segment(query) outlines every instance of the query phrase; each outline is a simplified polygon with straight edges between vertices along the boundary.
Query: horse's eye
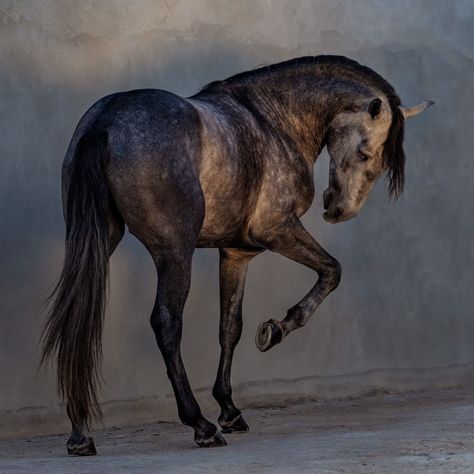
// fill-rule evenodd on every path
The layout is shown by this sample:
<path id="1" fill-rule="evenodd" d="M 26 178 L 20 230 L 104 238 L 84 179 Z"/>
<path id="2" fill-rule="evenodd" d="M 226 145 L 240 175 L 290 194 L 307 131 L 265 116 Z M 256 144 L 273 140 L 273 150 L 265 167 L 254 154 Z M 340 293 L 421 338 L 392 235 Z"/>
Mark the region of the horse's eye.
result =
<path id="1" fill-rule="evenodd" d="M 367 161 L 370 157 L 370 156 L 359 149 L 358 148 L 357 154 L 359 158 L 363 161 Z"/>

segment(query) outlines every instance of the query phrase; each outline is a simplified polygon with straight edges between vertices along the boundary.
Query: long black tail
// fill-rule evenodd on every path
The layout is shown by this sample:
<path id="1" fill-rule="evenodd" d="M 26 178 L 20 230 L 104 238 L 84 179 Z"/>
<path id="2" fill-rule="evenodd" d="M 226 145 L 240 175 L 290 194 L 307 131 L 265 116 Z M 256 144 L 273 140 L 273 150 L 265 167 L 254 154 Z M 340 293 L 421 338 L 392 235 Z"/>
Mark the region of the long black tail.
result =
<path id="1" fill-rule="evenodd" d="M 43 334 L 43 360 L 56 356 L 57 363 L 57 379 L 59 394 L 67 403 L 68 413 L 73 423 L 77 423 L 92 416 L 100 417 L 101 413 L 97 400 L 97 393 L 100 380 L 100 366 L 102 355 L 101 339 L 106 297 L 109 250 L 107 217 L 109 206 L 109 195 L 104 174 L 104 166 L 107 150 L 107 137 L 105 132 L 92 130 L 85 133 L 78 142 L 72 164 L 67 177 L 67 191 L 64 200 L 66 225 L 65 254 L 63 269 L 59 280 L 49 299 L 51 309 Z"/>

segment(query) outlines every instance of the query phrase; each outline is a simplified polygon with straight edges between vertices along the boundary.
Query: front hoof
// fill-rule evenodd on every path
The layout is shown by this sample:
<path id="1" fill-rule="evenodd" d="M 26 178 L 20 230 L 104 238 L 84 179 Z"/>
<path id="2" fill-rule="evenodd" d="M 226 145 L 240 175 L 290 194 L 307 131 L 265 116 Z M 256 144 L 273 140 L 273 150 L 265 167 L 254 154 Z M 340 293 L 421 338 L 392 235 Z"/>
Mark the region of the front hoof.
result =
<path id="1" fill-rule="evenodd" d="M 222 428 L 222 433 L 244 433 L 249 431 L 249 427 L 242 415 L 239 414 L 237 417 L 230 421 L 222 420 L 224 419 L 219 419 L 219 423 Z"/>
<path id="2" fill-rule="evenodd" d="M 260 351 L 264 352 L 282 341 L 283 337 L 283 331 L 280 323 L 272 319 L 268 321 L 260 324 L 258 328 L 256 333 L 255 342 L 257 347 Z"/>
<path id="3" fill-rule="evenodd" d="M 197 438 L 195 435 L 195 441 L 198 446 L 207 448 L 210 447 L 217 447 L 224 446 L 228 445 L 225 439 L 220 432 L 216 429 L 216 431 L 214 435 L 207 439 L 203 439 Z"/>
<path id="4" fill-rule="evenodd" d="M 96 455 L 97 453 L 94 442 L 92 437 L 83 437 L 76 439 L 70 438 L 67 443 L 67 451 L 69 455 L 80 456 L 87 456 Z"/>

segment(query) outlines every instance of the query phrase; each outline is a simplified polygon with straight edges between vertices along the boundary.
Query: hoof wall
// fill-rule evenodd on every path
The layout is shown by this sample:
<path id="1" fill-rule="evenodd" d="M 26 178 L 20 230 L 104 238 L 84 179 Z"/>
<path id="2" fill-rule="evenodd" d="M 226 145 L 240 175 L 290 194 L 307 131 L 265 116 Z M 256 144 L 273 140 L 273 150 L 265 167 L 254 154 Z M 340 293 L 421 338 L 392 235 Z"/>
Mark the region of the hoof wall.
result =
<path id="1" fill-rule="evenodd" d="M 81 440 L 78 442 L 74 442 L 68 441 L 67 446 L 67 451 L 69 455 L 78 456 L 87 456 L 96 455 L 97 453 L 94 442 L 92 438 L 86 438 Z"/>
<path id="2" fill-rule="evenodd" d="M 227 444 L 226 440 L 225 439 L 221 434 L 220 432 L 216 430 L 216 433 L 211 437 L 207 439 L 195 439 L 196 444 L 200 447 L 215 447 L 226 446 Z"/>
<path id="3" fill-rule="evenodd" d="M 242 415 L 238 415 L 238 417 L 233 420 L 229 422 L 223 420 L 219 420 L 219 424 L 220 424 L 222 428 L 221 432 L 226 434 L 231 433 L 244 433 L 249 431 L 249 427 Z"/>
<path id="4" fill-rule="evenodd" d="M 283 332 L 280 323 L 272 319 L 268 321 L 260 324 L 257 330 L 255 339 L 255 343 L 258 349 L 262 352 L 266 351 L 275 345 L 281 342 L 283 338 Z"/>

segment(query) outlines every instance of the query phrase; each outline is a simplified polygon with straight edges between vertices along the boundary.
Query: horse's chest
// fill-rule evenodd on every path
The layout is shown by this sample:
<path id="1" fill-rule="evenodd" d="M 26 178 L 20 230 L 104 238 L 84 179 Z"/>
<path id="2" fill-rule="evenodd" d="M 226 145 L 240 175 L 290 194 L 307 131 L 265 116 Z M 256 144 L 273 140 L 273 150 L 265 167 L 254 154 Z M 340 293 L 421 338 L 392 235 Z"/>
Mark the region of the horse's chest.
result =
<path id="1" fill-rule="evenodd" d="M 205 203 L 205 216 L 200 235 L 198 245 L 202 247 L 235 246 L 244 246 L 252 242 L 249 236 L 254 225 L 259 227 L 272 226 L 275 222 L 283 221 L 292 216 L 300 216 L 305 213 L 312 203 L 314 192 L 314 186 L 311 172 L 307 169 L 289 168 L 281 164 L 266 170 L 258 176 L 252 176 L 242 170 L 215 166 L 207 172 L 201 175 L 201 186 L 203 191 Z"/>

